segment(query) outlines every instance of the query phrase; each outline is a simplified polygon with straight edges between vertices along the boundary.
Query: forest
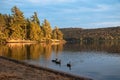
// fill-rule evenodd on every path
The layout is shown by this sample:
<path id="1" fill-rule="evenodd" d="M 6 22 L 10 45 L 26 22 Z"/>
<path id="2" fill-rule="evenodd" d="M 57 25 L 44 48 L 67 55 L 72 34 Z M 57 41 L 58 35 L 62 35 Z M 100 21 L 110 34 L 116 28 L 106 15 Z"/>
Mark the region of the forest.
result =
<path id="1" fill-rule="evenodd" d="M 38 17 L 37 12 L 33 12 L 35 13 L 29 18 L 25 18 L 25 17 L 22 11 L 16 6 L 14 6 L 11 10 L 12 14 L 4 14 L 0 13 L 0 42 L 6 42 L 12 40 L 26 40 L 42 42 L 40 41 L 46 41 L 59 40 L 57 41 L 63 40 L 63 35 L 61 31 L 60 31 L 58 27 L 54 26 L 56 27 L 53 29 L 52 28 L 49 21 L 46 19 L 44 19 L 43 23 L 41 23 Z"/>
<path id="2" fill-rule="evenodd" d="M 99 41 L 103 40 L 101 41 L 106 40 L 120 40 L 120 26 L 116 26 L 118 27 L 108 27 L 104 28 L 90 29 L 75 28 L 64 28 L 60 29 L 64 35 L 64 39 L 68 41 L 98 41 L 99 39 Z"/>

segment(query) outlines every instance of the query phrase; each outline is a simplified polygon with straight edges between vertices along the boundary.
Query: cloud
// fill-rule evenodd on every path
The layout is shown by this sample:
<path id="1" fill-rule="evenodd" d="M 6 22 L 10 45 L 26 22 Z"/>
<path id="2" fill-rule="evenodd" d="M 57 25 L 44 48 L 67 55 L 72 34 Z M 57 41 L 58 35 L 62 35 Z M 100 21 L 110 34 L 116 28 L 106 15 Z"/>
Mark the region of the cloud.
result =
<path id="1" fill-rule="evenodd" d="M 120 6 L 120 2 L 117 2 L 117 0 L 23 0 L 1 0 L 0 3 L 0 12 L 3 13 L 10 13 L 10 9 L 14 6 L 16 5 L 20 10 L 24 12 L 25 17 L 28 17 L 32 15 L 35 10 L 37 12 L 40 19 L 44 19 L 45 18 L 49 20 L 52 24 L 56 24 L 60 26 L 62 25 L 65 26 L 70 26 L 75 25 L 95 27 L 109 26 L 113 26 L 120 25 Z M 112 22 L 113 21 L 115 22 Z M 95 23 L 96 22 L 98 23 Z"/>
<path id="2" fill-rule="evenodd" d="M 80 13 L 92 12 L 96 13 L 94 12 L 102 12 L 111 10 L 111 7 L 107 5 L 99 5 L 101 4 L 98 5 L 93 7 L 85 6 L 71 7 L 73 8 L 69 7 L 71 8 L 67 7 L 69 8 L 65 7 L 67 8 L 62 8 L 58 10 L 56 9 L 58 12 L 57 13 L 63 12 L 61 13 L 65 14 L 69 14 Z"/>

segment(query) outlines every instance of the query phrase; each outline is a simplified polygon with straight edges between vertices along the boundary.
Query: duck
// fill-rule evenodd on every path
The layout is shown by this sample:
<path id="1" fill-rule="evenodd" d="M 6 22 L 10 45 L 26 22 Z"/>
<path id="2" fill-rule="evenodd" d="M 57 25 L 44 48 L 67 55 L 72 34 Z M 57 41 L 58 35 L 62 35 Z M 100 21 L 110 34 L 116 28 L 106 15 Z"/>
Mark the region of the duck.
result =
<path id="1" fill-rule="evenodd" d="M 56 60 L 56 64 L 61 64 L 61 60 Z"/>
<path id="2" fill-rule="evenodd" d="M 51 61 L 54 62 L 58 61 L 58 59 L 56 58 L 53 60 Z"/>
<path id="3" fill-rule="evenodd" d="M 67 64 L 68 69 L 69 68 L 70 71 L 71 69 L 71 62 L 70 62 L 68 63 Z"/>
<path id="4" fill-rule="evenodd" d="M 69 62 L 68 64 L 67 62 L 67 67 L 71 67 L 71 62 Z"/>

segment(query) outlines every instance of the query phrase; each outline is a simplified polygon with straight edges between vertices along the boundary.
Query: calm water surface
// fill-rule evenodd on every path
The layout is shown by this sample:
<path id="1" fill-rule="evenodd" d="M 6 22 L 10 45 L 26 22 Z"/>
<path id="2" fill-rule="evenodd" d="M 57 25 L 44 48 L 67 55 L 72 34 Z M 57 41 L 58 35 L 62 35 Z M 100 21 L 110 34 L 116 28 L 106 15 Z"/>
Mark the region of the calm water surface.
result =
<path id="1" fill-rule="evenodd" d="M 120 80 L 120 42 L 111 42 L 107 41 L 109 42 L 103 42 L 85 43 L 87 42 L 82 43 L 66 44 L 29 44 L 19 44 L 11 43 L 13 44 L 0 45 L 0 55 L 15 59 L 27 62 L 33 64 L 42 66 L 66 72 L 78 75 L 83 76 L 94 79 L 95 80 Z M 57 58 L 61 60 L 61 65 L 56 64 L 51 61 L 53 59 L 54 59 Z M 71 69 L 66 66 L 66 64 L 70 61 L 72 66 Z"/>

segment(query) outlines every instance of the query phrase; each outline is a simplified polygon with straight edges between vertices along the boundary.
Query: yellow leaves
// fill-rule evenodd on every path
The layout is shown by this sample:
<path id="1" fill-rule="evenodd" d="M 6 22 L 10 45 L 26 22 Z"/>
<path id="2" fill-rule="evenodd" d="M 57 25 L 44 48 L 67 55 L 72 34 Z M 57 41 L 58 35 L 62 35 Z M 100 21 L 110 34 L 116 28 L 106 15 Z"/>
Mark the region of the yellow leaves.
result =
<path id="1" fill-rule="evenodd" d="M 4 15 L 0 14 L 0 31 L 4 32 L 3 33 L 1 36 L 1 38 L 4 34 L 5 36 L 5 38 L 8 39 L 8 38 L 11 39 L 28 39 L 26 40 L 30 39 L 31 40 L 40 41 L 44 39 L 46 40 L 48 40 L 46 39 L 51 40 L 53 37 L 52 29 L 50 23 L 46 18 L 44 21 L 42 26 L 40 26 L 40 22 L 39 20 L 36 12 L 34 12 L 34 16 L 33 14 L 32 18 L 25 19 L 22 11 L 20 11 L 20 9 L 15 6 L 10 10 L 12 11 L 12 15 Z M 53 38 L 55 39 L 62 39 L 63 35 L 58 29 L 56 26 L 56 31 L 54 35 L 55 36 L 57 36 Z"/>

